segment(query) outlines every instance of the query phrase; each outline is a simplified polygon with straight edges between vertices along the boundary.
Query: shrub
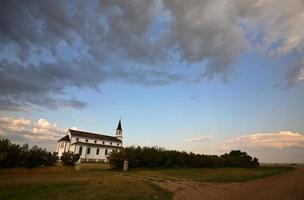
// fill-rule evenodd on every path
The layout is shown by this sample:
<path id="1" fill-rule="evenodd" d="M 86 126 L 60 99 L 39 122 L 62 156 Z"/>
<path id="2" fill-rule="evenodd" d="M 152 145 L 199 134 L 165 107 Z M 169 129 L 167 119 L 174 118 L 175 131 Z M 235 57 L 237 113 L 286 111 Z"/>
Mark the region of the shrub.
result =
<path id="1" fill-rule="evenodd" d="M 225 154 L 220 156 L 214 155 L 207 155 L 190 153 L 170 150 L 165 150 L 164 148 L 156 147 L 136 147 L 132 146 L 123 149 L 118 152 L 112 152 L 108 157 L 111 167 L 115 169 L 121 169 L 123 166 L 123 161 L 128 160 L 130 168 L 147 167 L 256 167 L 260 165 L 257 158 L 252 159 L 246 152 L 242 152 L 238 150 L 231 151 L 229 154 Z"/>
<path id="2" fill-rule="evenodd" d="M 12 144 L 8 139 L 0 139 L 0 167 L 5 168 L 20 167 L 24 167 L 31 168 L 41 166 L 50 166 L 55 164 L 58 159 L 57 154 L 46 151 L 46 149 L 39 148 L 38 146 L 35 146 L 30 149 L 29 148 L 27 144 L 26 144 L 22 146 L 16 144 Z"/>
<path id="3" fill-rule="evenodd" d="M 68 166 L 74 166 L 76 162 L 80 159 L 80 154 L 75 154 L 71 152 L 64 152 L 61 157 L 62 158 L 60 158 L 63 163 L 63 165 Z"/>
<path id="4" fill-rule="evenodd" d="M 27 146 L 21 147 L 18 145 L 13 144 L 7 139 L 0 139 L 0 166 L 5 168 L 12 167 L 16 167 L 22 165 L 23 161 L 23 158 L 24 154 L 28 147 Z"/>
<path id="5" fill-rule="evenodd" d="M 56 153 L 47 152 L 46 149 L 39 148 L 38 146 L 33 146 L 32 148 L 28 150 L 25 154 L 25 163 L 24 163 L 27 168 L 32 168 L 42 166 L 50 166 L 54 164 L 55 164 L 58 159 L 58 157 Z"/>

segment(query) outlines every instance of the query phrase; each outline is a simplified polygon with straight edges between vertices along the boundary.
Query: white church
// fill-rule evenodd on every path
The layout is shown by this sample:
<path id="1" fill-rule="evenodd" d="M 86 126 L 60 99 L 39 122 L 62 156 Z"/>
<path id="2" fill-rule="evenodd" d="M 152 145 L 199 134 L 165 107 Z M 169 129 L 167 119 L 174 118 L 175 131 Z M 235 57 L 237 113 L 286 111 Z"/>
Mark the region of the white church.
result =
<path id="1" fill-rule="evenodd" d="M 89 162 L 93 161 L 100 162 L 108 162 L 107 157 L 110 152 L 114 151 L 118 151 L 123 148 L 122 143 L 123 136 L 122 135 L 121 121 L 120 119 L 116 131 L 115 136 L 103 135 L 95 133 L 76 130 L 69 129 L 66 136 L 58 140 L 56 150 L 57 154 L 58 152 L 59 159 L 64 152 L 72 152 L 75 154 L 80 154 L 80 162 Z"/>

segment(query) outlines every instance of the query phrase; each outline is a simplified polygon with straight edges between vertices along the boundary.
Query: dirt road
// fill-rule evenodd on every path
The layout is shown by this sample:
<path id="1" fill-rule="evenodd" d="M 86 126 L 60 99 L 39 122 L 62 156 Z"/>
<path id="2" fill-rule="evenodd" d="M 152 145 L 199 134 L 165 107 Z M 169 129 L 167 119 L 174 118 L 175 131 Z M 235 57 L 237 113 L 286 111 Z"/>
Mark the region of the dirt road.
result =
<path id="1" fill-rule="evenodd" d="M 155 181 L 156 183 L 174 193 L 174 199 L 177 200 L 236 200 L 304 200 L 304 167 L 300 167 L 290 172 L 268 178 L 244 183 L 215 184 L 207 183 L 202 183 L 186 181 L 171 181 L 169 180 Z"/>

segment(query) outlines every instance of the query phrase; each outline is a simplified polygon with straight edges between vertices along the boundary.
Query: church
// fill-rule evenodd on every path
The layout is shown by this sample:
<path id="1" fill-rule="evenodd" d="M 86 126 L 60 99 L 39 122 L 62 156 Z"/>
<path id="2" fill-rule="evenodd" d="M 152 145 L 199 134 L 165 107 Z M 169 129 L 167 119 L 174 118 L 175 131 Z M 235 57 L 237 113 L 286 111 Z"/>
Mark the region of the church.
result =
<path id="1" fill-rule="evenodd" d="M 115 136 L 103 135 L 95 133 L 69 129 L 66 136 L 58 140 L 56 150 L 60 159 L 61 155 L 65 152 L 72 152 L 75 154 L 80 154 L 80 162 L 107 162 L 107 155 L 113 151 L 118 151 L 123 148 L 122 143 L 123 138 L 122 133 L 121 121 L 120 119 L 116 131 Z"/>

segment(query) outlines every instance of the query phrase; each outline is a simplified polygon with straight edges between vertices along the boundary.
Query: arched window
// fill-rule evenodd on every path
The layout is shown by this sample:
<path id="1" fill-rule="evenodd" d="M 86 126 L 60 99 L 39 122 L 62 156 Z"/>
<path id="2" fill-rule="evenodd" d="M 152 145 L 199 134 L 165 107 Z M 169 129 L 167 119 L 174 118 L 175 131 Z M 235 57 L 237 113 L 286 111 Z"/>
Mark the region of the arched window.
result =
<path id="1" fill-rule="evenodd" d="M 90 147 L 88 147 L 87 150 L 87 154 L 90 154 Z"/>
<path id="2" fill-rule="evenodd" d="M 81 156 L 82 152 L 82 146 L 80 146 L 79 149 L 79 153 Z"/>
<path id="3" fill-rule="evenodd" d="M 97 148 L 96 151 L 96 155 L 99 155 L 99 148 Z"/>
<path id="4" fill-rule="evenodd" d="M 108 149 L 105 149 L 105 155 L 109 154 L 108 153 Z"/>

